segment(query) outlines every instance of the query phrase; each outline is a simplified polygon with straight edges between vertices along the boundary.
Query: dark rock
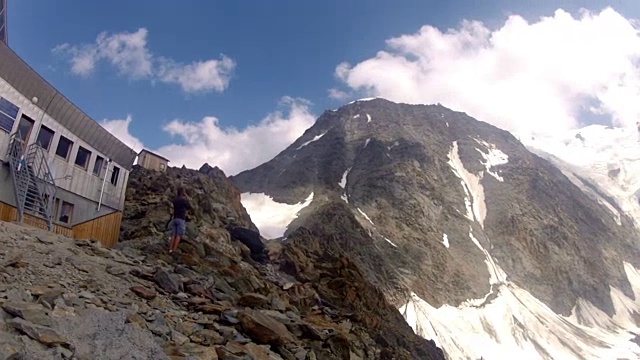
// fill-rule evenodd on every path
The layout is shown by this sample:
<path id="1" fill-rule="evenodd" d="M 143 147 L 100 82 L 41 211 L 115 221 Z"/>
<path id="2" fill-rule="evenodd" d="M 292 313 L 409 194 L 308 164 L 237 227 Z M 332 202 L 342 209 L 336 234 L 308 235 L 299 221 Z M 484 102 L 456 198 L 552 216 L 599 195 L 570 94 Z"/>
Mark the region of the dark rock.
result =
<path id="1" fill-rule="evenodd" d="M 251 257 L 256 261 L 262 262 L 266 262 L 268 258 L 265 251 L 265 246 L 260 236 L 259 232 L 254 230 L 234 225 L 229 225 L 227 228 L 232 238 L 233 239 L 239 241 L 249 248 L 251 253 Z"/>
<path id="2" fill-rule="evenodd" d="M 238 304 L 242 306 L 246 306 L 250 307 L 257 308 L 261 307 L 269 303 L 269 298 L 263 295 L 255 293 L 247 293 L 238 299 Z"/>
<path id="3" fill-rule="evenodd" d="M 177 275 L 170 273 L 163 269 L 159 269 L 156 271 L 155 278 L 156 283 L 163 289 L 168 292 L 174 294 L 180 292 L 182 289 L 182 283 L 180 279 Z"/>

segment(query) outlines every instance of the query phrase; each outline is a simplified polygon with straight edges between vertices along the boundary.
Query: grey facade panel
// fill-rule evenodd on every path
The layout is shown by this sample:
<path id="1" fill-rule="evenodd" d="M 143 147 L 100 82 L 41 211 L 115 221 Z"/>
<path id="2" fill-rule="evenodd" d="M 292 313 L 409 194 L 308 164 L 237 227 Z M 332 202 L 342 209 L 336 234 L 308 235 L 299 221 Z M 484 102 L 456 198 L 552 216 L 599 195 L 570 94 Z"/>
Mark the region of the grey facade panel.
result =
<path id="1" fill-rule="evenodd" d="M 130 148 L 79 109 L 38 74 L 5 44 L 0 42 L 0 77 L 25 96 L 30 99 L 38 97 L 37 106 L 82 140 L 126 169 L 131 170 L 137 154 Z"/>

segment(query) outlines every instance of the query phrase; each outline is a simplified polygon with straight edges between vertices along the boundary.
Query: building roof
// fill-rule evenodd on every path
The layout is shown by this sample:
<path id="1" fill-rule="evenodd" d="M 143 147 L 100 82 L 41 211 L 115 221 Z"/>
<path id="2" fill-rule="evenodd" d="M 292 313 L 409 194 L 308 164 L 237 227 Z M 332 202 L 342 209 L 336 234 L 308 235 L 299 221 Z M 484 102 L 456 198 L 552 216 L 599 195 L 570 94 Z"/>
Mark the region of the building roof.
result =
<path id="1" fill-rule="evenodd" d="M 150 151 L 146 149 L 142 149 L 138 155 L 143 154 L 141 153 L 145 152 L 149 154 L 164 160 L 168 162 L 170 161 L 170 160 L 156 153 Z"/>
<path id="2" fill-rule="evenodd" d="M 119 165 L 130 171 L 137 155 L 135 151 L 126 145 L 94 120 L 87 115 L 51 85 L 5 44 L 0 41 L 0 76 L 19 92 L 29 99 L 37 96 L 38 100 L 36 105 L 46 113 L 89 145 L 109 158 Z"/>

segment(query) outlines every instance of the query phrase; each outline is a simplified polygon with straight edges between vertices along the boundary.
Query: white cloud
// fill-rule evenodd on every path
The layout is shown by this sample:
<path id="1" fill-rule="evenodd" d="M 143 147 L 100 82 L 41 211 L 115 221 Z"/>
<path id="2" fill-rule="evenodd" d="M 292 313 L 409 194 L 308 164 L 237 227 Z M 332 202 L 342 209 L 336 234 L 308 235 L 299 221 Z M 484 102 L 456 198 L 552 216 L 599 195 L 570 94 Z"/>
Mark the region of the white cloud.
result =
<path id="1" fill-rule="evenodd" d="M 165 125 L 164 131 L 181 140 L 181 144 L 175 143 L 163 146 L 153 151 L 170 159 L 171 166 L 185 166 L 196 169 L 201 167 L 205 163 L 220 167 L 228 175 L 235 175 L 241 171 L 255 167 L 271 159 L 297 139 L 307 129 L 314 123 L 316 116 L 310 113 L 309 108 L 310 103 L 306 100 L 297 98 L 284 97 L 279 104 L 285 111 L 276 111 L 269 114 L 256 125 L 250 125 L 243 129 L 227 128 L 220 127 L 218 119 L 212 116 L 206 117 L 199 122 L 190 122 L 179 120 L 174 120 Z M 106 120 L 101 123 L 104 127 L 128 145 L 138 151 L 143 148 L 143 143 L 137 138 L 129 133 L 129 126 L 132 118 L 128 115 L 125 120 Z"/>
<path id="2" fill-rule="evenodd" d="M 142 142 L 136 137 L 131 134 L 129 130 L 129 126 L 132 120 L 131 116 L 127 115 L 126 119 L 104 120 L 100 123 L 103 127 L 125 144 L 130 147 L 135 151 L 138 152 L 142 150 L 144 146 Z"/>
<path id="3" fill-rule="evenodd" d="M 347 92 L 334 88 L 328 90 L 328 96 L 333 99 L 342 101 L 348 99 L 350 95 Z"/>
<path id="4" fill-rule="evenodd" d="M 177 64 L 171 60 L 165 59 L 164 58 L 158 72 L 159 79 L 164 82 L 179 84 L 184 91 L 189 93 L 213 90 L 220 92 L 224 91 L 228 86 L 231 74 L 235 67 L 235 62 L 230 58 L 223 55 L 220 60 L 213 60 L 193 62 L 192 64 L 183 65 Z"/>
<path id="5" fill-rule="evenodd" d="M 148 79 L 152 81 L 157 80 L 167 83 L 172 83 L 180 85 L 183 91 L 190 93 L 213 91 L 222 92 L 228 87 L 231 75 L 236 65 L 232 59 L 224 55 L 218 60 L 195 61 L 189 64 L 182 64 L 168 58 L 155 56 L 149 51 L 147 41 L 149 30 L 143 28 L 131 33 L 126 32 L 111 34 L 103 32 L 98 35 L 95 42 L 91 44 L 72 45 L 67 43 L 55 47 L 52 52 L 68 57 L 71 64 L 71 69 L 74 74 L 85 77 L 90 75 L 95 69 L 99 62 L 104 61 L 109 63 L 116 68 L 119 74 L 134 79 Z"/>
<path id="6" fill-rule="evenodd" d="M 387 43 L 389 49 L 353 66 L 343 63 L 336 67 L 336 76 L 353 90 L 404 103 L 439 103 L 511 131 L 524 132 L 532 131 L 543 132 L 568 129 L 580 125 L 579 112 L 589 108 L 593 113 L 609 115 L 614 125 L 631 125 L 640 119 L 640 40 L 638 22 L 627 19 L 612 9 L 608 8 L 598 13 L 582 11 L 578 18 L 558 9 L 552 17 L 544 17 L 531 24 L 519 16 L 510 16 L 501 28 L 492 31 L 477 21 L 464 21 L 459 28 L 443 32 L 431 26 L 424 26 L 416 33 L 389 39 Z"/>
<path id="7" fill-rule="evenodd" d="M 212 165 L 216 165 L 223 169 L 227 175 L 234 175 L 241 171 L 252 168 L 271 159 L 298 138 L 308 128 L 315 122 L 315 116 L 309 112 L 309 102 L 303 99 L 296 99 L 289 97 L 284 97 L 280 104 L 286 110 L 271 113 L 256 125 L 250 125 L 242 130 L 220 127 L 218 119 L 212 116 L 206 117 L 199 122 L 188 122 L 180 120 L 173 120 L 163 128 L 168 133 L 181 139 L 184 144 L 174 144 L 161 147 L 157 152 L 170 159 L 173 166 L 179 166 L 184 165 L 190 168 L 198 168 L 206 162 Z"/>

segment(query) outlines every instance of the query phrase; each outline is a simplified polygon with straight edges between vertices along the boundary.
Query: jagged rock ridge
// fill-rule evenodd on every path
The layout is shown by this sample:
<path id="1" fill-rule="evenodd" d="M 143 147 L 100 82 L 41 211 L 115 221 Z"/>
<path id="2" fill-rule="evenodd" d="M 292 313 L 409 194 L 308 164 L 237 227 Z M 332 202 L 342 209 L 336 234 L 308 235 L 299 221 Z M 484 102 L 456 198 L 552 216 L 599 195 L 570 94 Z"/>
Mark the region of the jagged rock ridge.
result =
<path id="1" fill-rule="evenodd" d="M 138 168 L 132 170 L 121 243 L 114 249 L 103 249 L 97 242 L 72 240 L 43 231 L 0 222 L 0 358 L 49 359 L 311 359 L 444 359 L 442 352 L 430 342 L 414 335 L 401 316 L 363 276 L 357 266 L 340 251 L 307 245 L 323 243 L 313 234 L 302 230 L 292 236 L 293 242 L 271 252 L 272 264 L 262 265 L 253 262 L 246 247 L 231 238 L 223 226 L 230 221 L 253 226 L 240 202 L 239 192 L 221 171 L 205 166 L 201 171 L 170 169 L 165 173 L 157 173 Z M 190 191 L 195 210 L 189 222 L 189 233 L 176 256 L 168 256 L 164 226 L 168 220 L 167 203 L 181 184 Z"/>

